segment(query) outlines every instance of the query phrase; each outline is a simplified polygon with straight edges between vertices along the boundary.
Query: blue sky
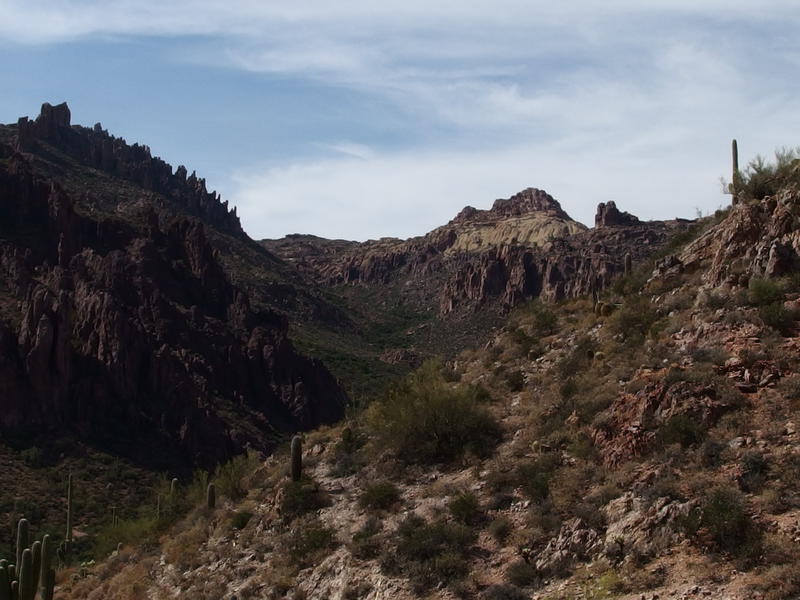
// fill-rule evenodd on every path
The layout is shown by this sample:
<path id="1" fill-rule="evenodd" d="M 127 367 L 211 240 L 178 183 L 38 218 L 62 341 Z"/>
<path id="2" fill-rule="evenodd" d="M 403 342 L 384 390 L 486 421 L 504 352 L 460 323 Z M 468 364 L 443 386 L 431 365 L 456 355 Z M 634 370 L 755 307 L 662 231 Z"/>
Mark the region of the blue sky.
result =
<path id="1" fill-rule="evenodd" d="M 729 139 L 738 137 L 742 162 L 780 147 L 800 145 L 799 12 L 796 1 L 671 0 L 550 3 L 531 1 L 354 2 L 184 1 L 0 0 L 0 120 L 10 122 L 22 115 L 35 115 L 41 102 L 69 101 L 74 122 L 91 125 L 99 121 L 113 133 L 144 144 L 174 165 L 185 163 L 238 208 L 245 228 L 255 239 L 297 232 L 355 239 L 419 235 L 448 220 L 467 204 L 482 208 L 527 186 L 545 188 L 577 219 L 591 225 L 596 203 L 610 200 L 644 218 L 693 217 L 698 209 L 709 213 L 729 200 L 720 193 L 719 176 L 729 176 Z"/>

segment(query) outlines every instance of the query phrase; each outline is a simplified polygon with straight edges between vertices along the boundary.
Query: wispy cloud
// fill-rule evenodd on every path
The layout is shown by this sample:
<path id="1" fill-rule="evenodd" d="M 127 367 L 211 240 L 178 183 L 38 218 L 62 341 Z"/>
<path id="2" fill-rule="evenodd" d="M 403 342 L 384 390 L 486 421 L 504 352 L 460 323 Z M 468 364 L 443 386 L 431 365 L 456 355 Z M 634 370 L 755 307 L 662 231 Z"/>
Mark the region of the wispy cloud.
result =
<path id="1" fill-rule="evenodd" d="M 388 104 L 402 114 L 408 135 L 402 147 L 345 133 L 321 131 L 304 141 L 306 149 L 265 165 L 258 155 L 231 175 L 230 197 L 238 204 L 250 234 L 276 236 L 291 230 L 358 238 L 419 233 L 451 217 L 464 203 L 482 204 L 528 185 L 543 187 L 563 200 L 568 211 L 589 222 L 595 203 L 613 198 L 646 217 L 693 216 L 695 206 L 707 211 L 724 201 L 715 178 L 728 171 L 726 148 L 731 137 L 740 137 L 745 154 L 797 142 L 800 112 L 795 101 L 800 85 L 795 75 L 800 49 L 796 34 L 800 19 L 795 0 L 748 1 L 744 0 L 609 0 L 601 4 L 589 0 L 564 3 L 519 0 L 470 2 L 406 0 L 321 2 L 201 1 L 0 0 L 0 40 L 17 44 L 47 44 L 119 37 L 186 39 L 186 47 L 171 58 L 267 77 L 293 78 L 348 91 L 370 102 Z M 332 119 L 347 107 L 331 106 Z"/>

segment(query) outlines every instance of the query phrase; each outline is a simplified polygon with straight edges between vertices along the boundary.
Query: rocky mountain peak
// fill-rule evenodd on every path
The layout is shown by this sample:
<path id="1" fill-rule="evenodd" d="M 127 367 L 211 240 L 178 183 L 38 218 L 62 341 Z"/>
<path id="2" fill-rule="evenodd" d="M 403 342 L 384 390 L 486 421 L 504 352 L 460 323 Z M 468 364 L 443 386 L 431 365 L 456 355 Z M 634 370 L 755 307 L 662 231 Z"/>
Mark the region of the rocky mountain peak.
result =
<path id="1" fill-rule="evenodd" d="M 205 180 L 193 174 L 187 177 L 187 169 L 181 165 L 173 172 L 173 167 L 157 156 L 153 156 L 149 147 L 145 145 L 127 143 L 125 139 L 111 135 L 98 123 L 91 128 L 71 124 L 71 111 L 66 103 L 55 105 L 44 103 L 38 116 L 34 121 L 24 116 L 19 119 L 16 126 L 16 151 L 39 156 L 47 161 L 53 161 L 53 154 L 42 150 L 42 143 L 51 145 L 86 167 L 96 169 L 131 182 L 166 198 L 183 214 L 188 214 L 199 218 L 216 229 L 241 238 L 246 237 L 235 210 L 215 192 L 207 190 Z"/>
<path id="2" fill-rule="evenodd" d="M 536 212 L 549 214 L 556 217 L 567 220 L 572 220 L 569 216 L 562 208 L 558 201 L 545 191 L 534 188 L 527 188 L 507 199 L 497 199 L 491 208 L 490 212 L 503 216 L 522 216 Z"/>
<path id="3" fill-rule="evenodd" d="M 608 202 L 599 204 L 595 218 L 595 228 L 618 226 L 635 226 L 641 223 L 637 217 L 629 213 L 620 211 L 613 200 Z"/>

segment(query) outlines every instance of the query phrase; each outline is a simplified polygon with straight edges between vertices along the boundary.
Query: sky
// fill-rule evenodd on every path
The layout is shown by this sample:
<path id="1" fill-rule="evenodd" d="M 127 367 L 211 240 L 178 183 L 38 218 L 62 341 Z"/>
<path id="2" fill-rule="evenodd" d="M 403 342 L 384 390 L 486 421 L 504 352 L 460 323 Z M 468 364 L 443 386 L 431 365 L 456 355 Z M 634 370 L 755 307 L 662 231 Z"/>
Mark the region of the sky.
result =
<path id="1" fill-rule="evenodd" d="M 144 144 L 173 165 L 185 164 L 238 209 L 245 230 L 255 239 L 298 233 L 359 240 L 420 235 L 448 221 L 465 205 L 488 209 L 494 200 L 533 186 L 549 191 L 572 217 L 591 226 L 597 203 L 614 200 L 620 208 L 647 219 L 695 218 L 729 203 L 721 192 L 720 177 L 730 178 L 730 141 L 737 137 L 741 164 L 785 146 L 800 146 L 800 7 L 796 0 L 623 0 L 548 2 L 533 0 L 274 1 L 270 0 L 0 0 L 0 123 L 37 113 L 42 102 L 69 102 L 74 122 L 90 126 L 98 121 L 113 134 Z"/>

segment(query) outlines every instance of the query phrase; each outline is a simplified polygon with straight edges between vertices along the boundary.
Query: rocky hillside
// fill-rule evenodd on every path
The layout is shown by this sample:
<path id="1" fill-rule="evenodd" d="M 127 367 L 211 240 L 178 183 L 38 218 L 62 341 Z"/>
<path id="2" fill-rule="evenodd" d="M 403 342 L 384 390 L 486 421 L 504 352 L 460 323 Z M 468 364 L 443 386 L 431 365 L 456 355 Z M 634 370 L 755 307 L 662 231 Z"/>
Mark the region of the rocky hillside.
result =
<path id="1" fill-rule="evenodd" d="M 612 201 L 598 206 L 595 228 L 590 229 L 571 219 L 556 200 L 544 191 L 529 188 L 510 198 L 497 200 L 489 211 L 466 207 L 450 222 L 421 237 L 406 240 L 388 239 L 358 243 L 295 235 L 278 240 L 263 240 L 262 245 L 325 285 L 357 284 L 375 287 L 386 286 L 408 298 L 410 302 L 441 314 L 472 312 L 478 307 L 506 310 L 524 301 L 539 297 L 552 301 L 598 293 L 623 271 L 626 253 L 636 261 L 652 255 L 673 236 L 689 227 L 689 221 L 645 222 L 618 210 Z"/>
<path id="2" fill-rule="evenodd" d="M 222 493 L 214 506 L 189 507 L 144 546 L 130 543 L 81 576 L 61 573 L 58 591 L 66 598 L 301 598 L 314 599 L 455 598 L 563 600 L 697 598 L 784 600 L 800 595 L 800 432 L 800 284 L 795 266 L 800 258 L 800 161 L 773 172 L 766 193 L 750 185 L 759 173 L 747 172 L 735 204 L 672 241 L 672 252 L 634 268 L 599 292 L 596 303 L 589 295 L 552 304 L 533 302 L 519 306 L 485 346 L 463 352 L 450 364 L 429 362 L 348 422 L 308 434 L 303 445 L 304 475 L 298 482 L 288 478 L 288 447 L 264 461 L 253 460 Z"/>
<path id="3" fill-rule="evenodd" d="M 15 128 L 3 127 L 0 151 L 0 379 L 4 393 L 0 424 L 4 438 L 41 446 L 52 432 L 68 433 L 137 462 L 172 469 L 214 464 L 248 447 L 268 449 L 280 434 L 335 421 L 342 416 L 347 396 L 322 363 L 297 353 L 289 339 L 287 317 L 269 308 L 252 306 L 248 292 L 232 282 L 208 234 L 245 238 L 235 214 L 196 178 L 151 157 L 148 148 L 129 145 L 99 129 L 71 127 L 68 107 L 44 105 L 36 121 L 21 119 Z"/>

